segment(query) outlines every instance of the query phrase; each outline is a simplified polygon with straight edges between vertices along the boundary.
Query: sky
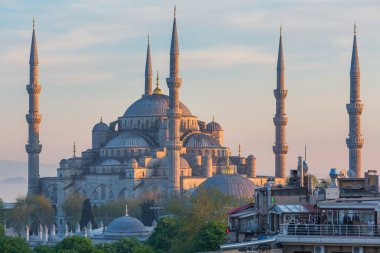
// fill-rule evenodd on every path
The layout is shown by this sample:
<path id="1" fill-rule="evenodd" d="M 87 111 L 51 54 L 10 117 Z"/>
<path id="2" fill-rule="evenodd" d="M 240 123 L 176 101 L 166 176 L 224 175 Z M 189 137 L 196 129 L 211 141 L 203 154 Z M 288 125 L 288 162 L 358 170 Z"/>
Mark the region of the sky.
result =
<path id="1" fill-rule="evenodd" d="M 345 141 L 348 135 L 348 115 L 345 107 L 349 100 L 349 74 L 354 24 L 356 20 L 361 73 L 361 93 L 364 109 L 362 116 L 362 133 L 365 141 L 363 151 L 363 170 L 378 169 L 378 155 L 380 151 L 380 102 L 379 72 L 380 62 L 380 2 L 373 0 L 351 1 L 286 1 L 218 0 L 168 1 L 80 0 L 56 1 L 0 0 L 0 112 L 2 116 L 0 136 L 0 160 L 26 161 L 27 124 L 25 118 L 28 108 L 28 97 L 25 87 L 28 81 L 28 66 L 33 16 L 35 17 L 40 68 L 40 112 L 43 116 L 40 131 L 40 139 L 43 149 L 40 158 L 41 163 L 58 165 L 61 159 L 71 157 L 74 140 L 79 152 L 91 148 L 91 128 L 102 118 L 107 123 L 123 115 L 129 105 L 141 97 L 144 89 L 144 69 L 146 53 L 147 34 L 150 33 L 153 71 L 160 71 L 162 89 L 168 93 L 164 78 L 168 76 L 170 39 L 173 17 L 173 8 L 176 3 L 180 54 L 180 70 L 183 81 L 179 98 L 201 120 L 208 122 L 213 118 L 224 128 L 225 144 L 236 154 L 240 143 L 243 155 L 254 154 L 257 158 L 258 175 L 274 175 L 274 156 L 272 149 L 275 140 L 273 118 L 275 111 L 276 62 L 280 24 L 282 25 L 285 63 L 285 84 L 288 91 L 286 110 L 289 119 L 286 131 L 288 147 L 287 169 L 296 168 L 298 155 L 304 155 L 304 146 L 307 145 L 307 158 L 311 172 L 319 176 L 326 176 L 330 168 L 346 169 L 348 165 L 348 151 Z M 53 169 L 40 176 L 56 175 Z"/>

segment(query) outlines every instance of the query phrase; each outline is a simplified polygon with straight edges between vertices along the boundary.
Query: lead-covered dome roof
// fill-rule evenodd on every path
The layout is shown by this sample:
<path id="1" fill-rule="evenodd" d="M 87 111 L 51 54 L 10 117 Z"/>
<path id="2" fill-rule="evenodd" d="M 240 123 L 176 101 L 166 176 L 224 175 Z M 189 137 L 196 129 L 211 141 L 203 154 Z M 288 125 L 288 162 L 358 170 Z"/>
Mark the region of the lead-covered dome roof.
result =
<path id="1" fill-rule="evenodd" d="M 150 146 L 146 140 L 142 137 L 138 135 L 130 133 L 124 133 L 112 139 L 106 144 L 105 148 L 131 148 L 136 147 L 149 148 Z"/>
<path id="2" fill-rule="evenodd" d="M 239 199 L 245 199 L 254 197 L 254 192 L 256 187 L 254 183 L 247 178 L 236 174 L 219 174 L 209 178 L 198 187 L 206 187 L 204 188 L 214 187 L 221 192 L 226 195 L 233 196 Z"/>
<path id="3" fill-rule="evenodd" d="M 151 94 L 153 95 L 144 96 L 132 104 L 125 112 L 123 117 L 141 117 L 150 116 L 165 117 L 167 113 L 167 110 L 169 106 L 169 96 L 162 94 Z M 190 111 L 184 104 L 180 102 L 180 107 L 183 116 L 192 116 Z"/>
<path id="4" fill-rule="evenodd" d="M 99 123 L 95 124 L 92 130 L 93 131 L 107 131 L 109 130 L 109 126 L 101 120 Z"/>
<path id="5" fill-rule="evenodd" d="M 149 232 L 145 227 L 142 222 L 135 218 L 127 215 L 126 215 L 118 218 L 117 218 L 111 222 L 107 228 L 106 227 L 105 234 L 107 236 L 132 236 L 132 235 L 136 236 L 145 235 L 149 234 Z"/>
<path id="6" fill-rule="evenodd" d="M 221 146 L 217 140 L 210 136 L 205 134 L 197 133 L 198 134 L 193 134 L 189 136 L 186 140 L 184 144 L 187 148 L 221 148 Z"/>
<path id="7" fill-rule="evenodd" d="M 213 121 L 209 123 L 208 123 L 206 127 L 207 130 L 210 131 L 221 131 L 223 130 L 220 124 L 214 121 Z"/>

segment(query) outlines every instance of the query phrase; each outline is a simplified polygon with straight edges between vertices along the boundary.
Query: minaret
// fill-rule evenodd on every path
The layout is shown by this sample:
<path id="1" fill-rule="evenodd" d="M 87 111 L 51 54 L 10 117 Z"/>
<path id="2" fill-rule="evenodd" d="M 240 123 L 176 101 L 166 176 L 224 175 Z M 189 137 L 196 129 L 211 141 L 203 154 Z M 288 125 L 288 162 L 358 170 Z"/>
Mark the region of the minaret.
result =
<path id="1" fill-rule="evenodd" d="M 364 143 L 364 140 L 361 133 L 361 116 L 364 106 L 361 102 L 360 97 L 360 69 L 359 64 L 357 44 L 356 35 L 356 24 L 355 22 L 354 31 L 354 35 L 352 55 L 351 63 L 350 76 L 350 103 L 346 105 L 347 110 L 349 115 L 349 136 L 346 140 L 347 147 L 349 148 L 349 169 L 348 173 L 349 177 L 354 178 L 359 178 L 362 176 L 361 159 L 362 148 Z"/>
<path id="2" fill-rule="evenodd" d="M 282 43 L 282 28 L 280 28 L 280 34 L 278 55 L 277 70 L 277 88 L 273 91 L 276 99 L 276 113 L 273 119 L 274 123 L 276 127 L 276 137 L 275 144 L 273 147 L 273 151 L 275 154 L 275 176 L 281 178 L 286 178 L 286 156 L 288 149 L 285 138 L 285 127 L 287 124 L 288 119 L 285 112 L 285 99 L 287 95 L 287 90 L 285 89 L 284 74 L 284 61 Z"/>
<path id="3" fill-rule="evenodd" d="M 179 53 L 177 32 L 176 21 L 176 8 L 174 8 L 174 17 L 172 35 L 171 41 L 170 58 L 170 75 L 166 80 L 169 90 L 169 109 L 167 110 L 168 124 L 169 132 L 168 130 L 167 154 L 169 161 L 168 184 L 169 189 L 168 190 L 170 195 L 175 195 L 180 193 L 180 152 L 182 145 L 180 141 L 180 125 L 181 111 L 179 107 L 179 88 L 181 87 L 182 79 L 179 75 Z"/>
<path id="4" fill-rule="evenodd" d="M 150 38 L 148 33 L 148 37 L 147 54 L 146 58 L 145 75 L 145 91 L 144 95 L 151 95 L 152 93 L 152 65 L 151 61 L 150 44 Z"/>
<path id="5" fill-rule="evenodd" d="M 38 104 L 39 98 L 38 96 L 41 90 L 41 87 L 38 80 L 38 57 L 36 40 L 35 27 L 35 23 L 33 18 L 33 30 L 31 46 L 30 59 L 29 63 L 30 65 L 30 81 L 28 85 L 26 85 L 27 91 L 29 95 L 29 113 L 25 116 L 29 126 L 28 137 L 28 142 L 25 147 L 28 154 L 28 195 L 34 195 L 39 193 L 39 154 L 42 150 L 42 146 L 39 142 L 39 125 L 41 121 L 42 116 L 38 112 Z"/>

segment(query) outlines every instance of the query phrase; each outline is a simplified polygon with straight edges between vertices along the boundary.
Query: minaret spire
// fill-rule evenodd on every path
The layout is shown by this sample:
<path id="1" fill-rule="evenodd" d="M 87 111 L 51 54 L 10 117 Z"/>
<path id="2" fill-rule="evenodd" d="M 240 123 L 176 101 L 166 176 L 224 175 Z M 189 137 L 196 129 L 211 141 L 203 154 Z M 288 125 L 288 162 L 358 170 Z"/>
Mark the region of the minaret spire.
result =
<path id="1" fill-rule="evenodd" d="M 39 194 L 39 154 L 42 150 L 42 146 L 39 141 L 39 125 L 41 121 L 42 116 L 38 113 L 39 105 L 39 95 L 41 88 L 38 78 L 38 56 L 36 38 L 35 25 L 35 21 L 33 17 L 33 29 L 31 45 L 30 58 L 29 62 L 30 68 L 30 81 L 26 88 L 29 95 L 29 111 L 26 117 L 27 122 L 29 127 L 28 134 L 28 142 L 25 147 L 28 154 L 28 195 L 34 195 Z"/>
<path id="2" fill-rule="evenodd" d="M 287 90 L 285 89 L 284 72 L 285 68 L 284 65 L 284 61 L 282 41 L 282 27 L 281 25 L 280 30 L 279 47 L 278 51 L 277 72 L 277 88 L 273 91 L 276 99 L 276 113 L 273 119 L 274 123 L 276 127 L 276 135 L 275 144 L 273 147 L 273 151 L 275 154 L 275 177 L 286 178 L 286 156 L 288 149 L 286 142 L 285 127 L 287 124 L 288 119 L 285 112 L 285 99 L 287 95 Z"/>
<path id="3" fill-rule="evenodd" d="M 360 95 L 360 74 L 359 59 L 358 54 L 356 33 L 357 33 L 356 23 L 355 21 L 354 30 L 354 34 L 352 54 L 350 72 L 350 103 L 346 105 L 347 110 L 349 115 L 349 136 L 346 140 L 347 146 L 349 149 L 349 169 L 348 173 L 349 177 L 356 178 L 360 178 L 362 175 L 362 168 L 361 163 L 362 149 L 364 142 L 361 132 L 361 116 L 364 106 L 361 102 Z"/>
<path id="4" fill-rule="evenodd" d="M 145 74 L 145 91 L 144 95 L 151 95 L 152 93 L 152 65 L 151 61 L 150 44 L 150 37 L 148 33 L 147 51 L 146 59 Z"/>
<path id="5" fill-rule="evenodd" d="M 182 113 L 179 107 L 179 92 L 182 82 L 179 73 L 179 52 L 176 19 L 176 7 L 174 7 L 174 17 L 170 53 L 170 75 L 166 80 L 169 90 L 169 109 L 167 110 L 168 124 L 169 131 L 168 132 L 167 153 L 169 161 L 168 186 L 170 195 L 175 195 L 180 193 L 180 152 L 182 145 L 180 138 L 180 119 Z"/>

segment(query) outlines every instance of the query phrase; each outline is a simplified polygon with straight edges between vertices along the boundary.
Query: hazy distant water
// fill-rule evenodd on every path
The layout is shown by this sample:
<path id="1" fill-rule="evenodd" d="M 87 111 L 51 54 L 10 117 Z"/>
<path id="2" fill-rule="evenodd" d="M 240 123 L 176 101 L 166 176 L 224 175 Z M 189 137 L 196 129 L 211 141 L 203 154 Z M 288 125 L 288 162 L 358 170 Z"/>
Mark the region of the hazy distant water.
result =
<path id="1" fill-rule="evenodd" d="M 26 195 L 27 191 L 27 163 L 22 161 L 0 160 L 0 198 L 7 202 L 14 202 L 18 195 Z M 48 177 L 56 175 L 56 171 L 57 165 L 52 165 L 40 164 L 40 173 L 41 177 Z M 23 178 L 23 180 L 14 180 L 18 182 L 11 181 L 15 178 Z M 8 181 L 8 183 L 3 183 L 3 181 Z"/>
<path id="2" fill-rule="evenodd" d="M 26 195 L 27 191 L 27 183 L 23 183 L 25 184 L 0 184 L 0 198 L 3 199 L 4 202 L 14 202 L 18 195 Z"/>

